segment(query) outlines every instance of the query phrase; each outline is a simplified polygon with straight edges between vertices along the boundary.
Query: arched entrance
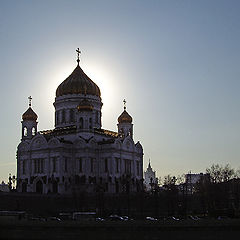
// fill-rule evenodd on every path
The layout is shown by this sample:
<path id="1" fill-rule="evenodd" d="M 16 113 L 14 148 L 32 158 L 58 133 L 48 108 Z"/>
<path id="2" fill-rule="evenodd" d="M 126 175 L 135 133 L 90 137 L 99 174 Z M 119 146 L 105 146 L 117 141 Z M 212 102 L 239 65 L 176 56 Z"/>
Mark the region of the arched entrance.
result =
<path id="1" fill-rule="evenodd" d="M 36 192 L 42 194 L 43 192 L 43 184 L 41 180 L 38 180 L 36 184 Z"/>
<path id="2" fill-rule="evenodd" d="M 28 183 L 24 182 L 22 184 L 22 192 L 27 192 L 27 184 Z"/>
<path id="3" fill-rule="evenodd" d="M 58 185 L 57 181 L 54 181 L 52 185 L 53 189 L 53 193 L 58 193 Z"/>

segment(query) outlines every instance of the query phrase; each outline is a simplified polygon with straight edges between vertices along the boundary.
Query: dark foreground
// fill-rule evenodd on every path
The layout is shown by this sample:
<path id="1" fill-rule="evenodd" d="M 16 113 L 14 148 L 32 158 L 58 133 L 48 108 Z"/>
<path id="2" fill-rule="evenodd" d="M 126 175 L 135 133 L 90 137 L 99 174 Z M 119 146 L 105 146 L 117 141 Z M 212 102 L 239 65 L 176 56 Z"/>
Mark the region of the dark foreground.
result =
<path id="1" fill-rule="evenodd" d="M 67 239 L 65 240 L 78 239 L 86 240 L 93 239 L 102 239 L 106 240 L 111 239 L 147 239 L 172 239 L 179 240 L 177 239 L 211 240 L 228 239 L 226 240 L 235 239 L 239 239 L 240 233 L 240 219 L 226 219 L 224 220 L 202 220 L 195 222 L 187 220 L 183 220 L 178 222 L 156 221 L 157 222 L 138 221 L 116 222 L 94 222 L 96 221 L 80 222 L 67 221 L 59 222 L 47 222 L 23 220 L 19 221 L 0 221 L 0 239 L 20 239 L 24 240 L 33 239 L 41 240 L 49 239 L 53 240 L 58 239 Z"/>

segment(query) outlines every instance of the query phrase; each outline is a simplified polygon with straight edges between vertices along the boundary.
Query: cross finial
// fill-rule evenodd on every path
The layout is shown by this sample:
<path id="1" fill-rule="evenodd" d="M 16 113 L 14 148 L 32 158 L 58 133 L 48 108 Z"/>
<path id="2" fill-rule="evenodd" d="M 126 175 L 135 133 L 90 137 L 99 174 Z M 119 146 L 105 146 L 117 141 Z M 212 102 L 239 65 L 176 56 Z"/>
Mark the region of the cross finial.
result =
<path id="1" fill-rule="evenodd" d="M 32 99 L 32 97 L 30 96 L 28 97 L 29 101 L 29 107 L 31 107 Z"/>
<path id="2" fill-rule="evenodd" d="M 126 100 L 125 99 L 123 100 L 124 106 L 124 110 L 126 110 Z"/>
<path id="3" fill-rule="evenodd" d="M 79 48 L 76 49 L 77 55 L 77 60 L 78 66 L 80 61 L 79 56 L 81 52 L 79 49 Z"/>

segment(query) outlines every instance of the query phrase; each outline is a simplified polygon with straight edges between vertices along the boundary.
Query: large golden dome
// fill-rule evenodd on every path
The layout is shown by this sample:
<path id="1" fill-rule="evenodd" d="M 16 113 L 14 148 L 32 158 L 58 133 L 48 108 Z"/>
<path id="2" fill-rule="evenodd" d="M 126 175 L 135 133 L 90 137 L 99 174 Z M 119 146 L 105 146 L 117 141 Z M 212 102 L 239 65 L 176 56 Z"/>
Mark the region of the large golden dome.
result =
<path id="1" fill-rule="evenodd" d="M 71 75 L 64 80 L 58 87 L 56 91 L 56 97 L 57 97 L 69 94 L 77 94 L 92 95 L 100 97 L 101 93 L 99 88 L 83 71 L 78 64 L 77 66 L 71 74 Z"/>
<path id="2" fill-rule="evenodd" d="M 22 115 L 22 120 L 26 121 L 24 120 L 31 121 L 36 121 L 38 117 L 36 113 L 33 111 L 31 107 L 29 107 L 26 112 Z"/>

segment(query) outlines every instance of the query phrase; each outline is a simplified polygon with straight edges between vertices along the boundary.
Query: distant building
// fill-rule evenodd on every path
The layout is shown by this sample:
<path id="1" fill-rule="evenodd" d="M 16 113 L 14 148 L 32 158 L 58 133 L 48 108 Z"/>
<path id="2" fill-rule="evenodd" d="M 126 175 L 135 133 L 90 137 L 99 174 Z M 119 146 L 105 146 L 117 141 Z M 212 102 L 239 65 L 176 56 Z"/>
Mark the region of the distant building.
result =
<path id="1" fill-rule="evenodd" d="M 110 193 L 131 192 L 136 192 L 142 190 L 143 168 L 143 148 L 139 141 L 135 143 L 133 139 L 133 127 L 132 118 L 126 110 L 125 100 L 124 103 L 124 109 L 118 118 L 117 132 L 107 130 L 102 128 L 102 105 L 100 89 L 83 71 L 79 65 L 79 57 L 77 60 L 78 64 L 74 70 L 58 87 L 56 91 L 56 96 L 54 104 L 55 110 L 55 128 L 50 130 L 40 131 L 37 130 L 37 115 L 33 110 L 31 104 L 31 98 L 29 98 L 29 107 L 26 112 L 22 115 L 22 138 L 17 150 L 17 190 L 20 192 L 54 193 L 69 194 L 80 191 L 92 192 L 103 191 Z"/>
<path id="2" fill-rule="evenodd" d="M 154 171 L 153 170 L 150 163 L 150 159 L 149 158 L 149 162 L 147 170 L 144 173 L 144 184 L 146 188 L 147 191 L 150 191 L 153 187 L 154 185 L 158 183 L 158 179 L 156 177 L 156 172 Z"/>
<path id="3" fill-rule="evenodd" d="M 185 187 L 187 191 L 188 194 L 192 194 L 195 190 L 197 182 L 198 184 L 200 181 L 204 181 L 209 180 L 209 174 L 205 174 L 201 173 L 194 174 L 190 172 L 186 174 L 185 175 Z"/>

